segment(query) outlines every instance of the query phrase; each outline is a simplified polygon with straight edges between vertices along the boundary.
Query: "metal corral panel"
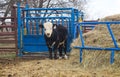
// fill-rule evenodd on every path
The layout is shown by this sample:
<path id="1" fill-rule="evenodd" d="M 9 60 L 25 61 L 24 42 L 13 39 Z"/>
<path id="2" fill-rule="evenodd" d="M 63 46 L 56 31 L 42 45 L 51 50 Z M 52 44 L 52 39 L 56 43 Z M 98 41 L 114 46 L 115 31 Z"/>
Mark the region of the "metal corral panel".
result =
<path id="1" fill-rule="evenodd" d="M 46 45 L 44 37 L 39 35 L 25 35 L 23 41 L 23 51 L 31 52 L 35 52 L 48 51 L 48 49 Z"/>
<path id="2" fill-rule="evenodd" d="M 17 14 L 18 18 L 18 48 L 20 49 L 20 54 L 22 54 L 21 52 L 39 52 L 48 51 L 44 37 L 44 29 L 39 26 L 39 24 L 42 24 L 46 22 L 52 22 L 54 24 L 58 24 L 58 25 L 60 24 L 64 26 L 68 29 L 68 32 L 67 51 L 70 51 L 71 48 L 70 45 L 72 42 L 72 40 L 74 36 L 74 26 L 75 28 L 74 23 L 79 21 L 79 16 L 82 16 L 82 12 L 77 10 L 78 9 L 68 8 L 29 8 L 26 4 L 26 7 L 21 9 L 20 6 L 20 4 L 18 4 Z"/>

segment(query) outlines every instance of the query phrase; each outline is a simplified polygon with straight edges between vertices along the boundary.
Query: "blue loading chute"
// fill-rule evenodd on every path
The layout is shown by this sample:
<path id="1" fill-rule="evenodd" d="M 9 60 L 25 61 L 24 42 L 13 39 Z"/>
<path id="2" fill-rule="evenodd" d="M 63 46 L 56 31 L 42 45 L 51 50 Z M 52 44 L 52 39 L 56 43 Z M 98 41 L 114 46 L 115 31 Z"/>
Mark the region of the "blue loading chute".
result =
<path id="1" fill-rule="evenodd" d="M 18 19 L 18 41 L 19 55 L 21 56 L 23 55 L 22 52 L 43 52 L 48 51 L 47 47 L 45 42 L 43 29 L 39 27 L 39 24 L 43 24 L 45 22 L 49 21 L 55 24 L 61 24 L 66 27 L 67 27 L 69 36 L 67 37 L 69 38 L 67 42 L 68 45 L 67 48 L 68 53 L 71 49 L 70 44 L 71 44 L 74 37 L 74 27 L 75 29 L 74 23 L 78 21 L 80 17 L 83 17 L 82 12 L 77 10 L 78 9 L 70 8 L 29 8 L 28 4 L 27 3 L 25 8 L 20 8 L 20 3 L 18 3 L 17 13 Z"/>

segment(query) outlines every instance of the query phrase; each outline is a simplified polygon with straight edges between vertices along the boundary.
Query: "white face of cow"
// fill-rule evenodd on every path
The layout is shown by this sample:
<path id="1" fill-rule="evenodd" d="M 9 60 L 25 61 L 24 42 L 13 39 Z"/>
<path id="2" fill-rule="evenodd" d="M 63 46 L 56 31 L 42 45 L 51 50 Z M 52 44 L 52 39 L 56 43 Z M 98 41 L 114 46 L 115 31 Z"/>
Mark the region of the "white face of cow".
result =
<path id="1" fill-rule="evenodd" d="M 51 37 L 51 35 L 53 31 L 53 24 L 51 22 L 48 22 L 44 23 L 43 27 L 44 25 L 44 32 L 47 37 Z"/>

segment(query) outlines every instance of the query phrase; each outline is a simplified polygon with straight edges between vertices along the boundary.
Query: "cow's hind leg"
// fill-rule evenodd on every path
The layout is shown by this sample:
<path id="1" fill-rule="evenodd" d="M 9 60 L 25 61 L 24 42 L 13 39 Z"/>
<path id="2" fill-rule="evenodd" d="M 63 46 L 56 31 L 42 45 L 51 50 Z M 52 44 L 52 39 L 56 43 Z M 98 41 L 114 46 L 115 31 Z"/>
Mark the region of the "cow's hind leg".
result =
<path id="1" fill-rule="evenodd" d="M 64 52 L 64 58 L 67 59 L 68 59 L 67 52 L 67 42 L 66 40 L 63 46 Z"/>

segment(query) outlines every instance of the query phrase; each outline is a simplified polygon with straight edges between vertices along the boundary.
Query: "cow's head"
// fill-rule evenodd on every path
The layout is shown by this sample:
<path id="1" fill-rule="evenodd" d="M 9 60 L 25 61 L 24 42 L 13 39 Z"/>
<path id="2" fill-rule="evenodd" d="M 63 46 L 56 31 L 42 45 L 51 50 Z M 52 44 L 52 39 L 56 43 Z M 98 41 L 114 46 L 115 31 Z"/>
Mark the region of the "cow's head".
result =
<path id="1" fill-rule="evenodd" d="M 56 25 L 51 23 L 52 22 L 45 22 L 42 27 L 43 29 L 44 27 L 44 32 L 47 37 L 51 37 L 52 34 L 54 29 L 56 29 Z"/>

